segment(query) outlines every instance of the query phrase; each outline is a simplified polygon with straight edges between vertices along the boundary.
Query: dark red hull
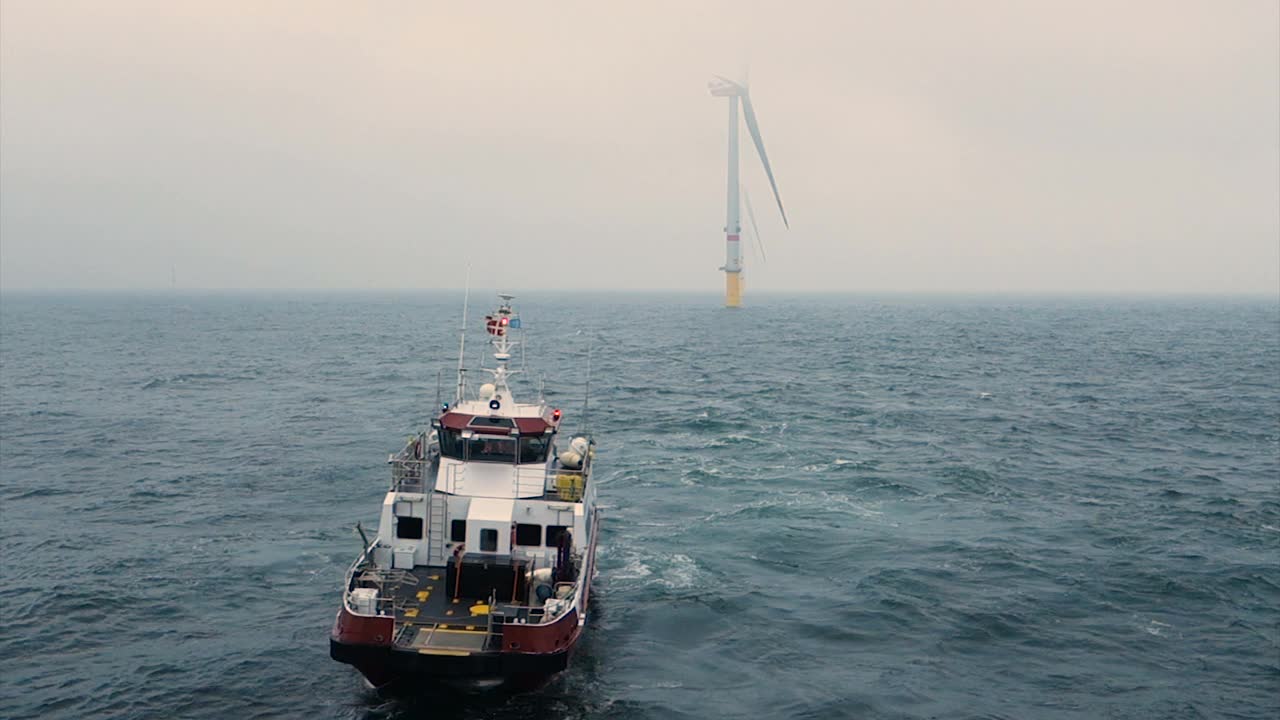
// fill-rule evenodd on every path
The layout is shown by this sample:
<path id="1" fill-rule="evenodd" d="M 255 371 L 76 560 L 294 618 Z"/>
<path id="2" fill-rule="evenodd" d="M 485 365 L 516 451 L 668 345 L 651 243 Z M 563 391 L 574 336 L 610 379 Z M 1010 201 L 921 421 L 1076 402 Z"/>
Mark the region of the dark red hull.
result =
<path id="1" fill-rule="evenodd" d="M 545 626 L 509 626 L 504 629 L 501 651 L 477 652 L 465 654 L 432 654 L 397 648 L 388 642 L 376 642 L 375 637 L 390 637 L 377 624 L 362 621 L 391 619 L 387 618 L 363 618 L 351 614 L 344 608 L 338 613 L 330 640 L 330 655 L 335 660 L 353 665 L 376 687 L 386 686 L 398 680 L 412 678 L 473 681 L 497 680 L 524 683 L 555 674 L 565 669 L 581 632 L 576 608 L 555 622 Z"/>

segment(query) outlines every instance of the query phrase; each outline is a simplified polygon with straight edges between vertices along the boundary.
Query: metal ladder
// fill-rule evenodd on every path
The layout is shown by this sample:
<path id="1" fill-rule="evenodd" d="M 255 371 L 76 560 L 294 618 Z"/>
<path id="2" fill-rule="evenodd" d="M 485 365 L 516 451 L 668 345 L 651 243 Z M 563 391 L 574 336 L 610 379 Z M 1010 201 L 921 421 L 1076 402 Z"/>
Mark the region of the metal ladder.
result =
<path id="1" fill-rule="evenodd" d="M 454 494 L 460 494 L 461 488 L 465 485 L 467 465 L 463 464 L 458 465 L 449 465 L 446 471 L 446 476 L 445 491 Z"/>
<path id="2" fill-rule="evenodd" d="M 447 520 L 447 496 L 433 490 L 428 492 L 428 560 L 427 564 L 431 566 L 442 566 L 446 563 L 445 542 L 445 524 Z"/>

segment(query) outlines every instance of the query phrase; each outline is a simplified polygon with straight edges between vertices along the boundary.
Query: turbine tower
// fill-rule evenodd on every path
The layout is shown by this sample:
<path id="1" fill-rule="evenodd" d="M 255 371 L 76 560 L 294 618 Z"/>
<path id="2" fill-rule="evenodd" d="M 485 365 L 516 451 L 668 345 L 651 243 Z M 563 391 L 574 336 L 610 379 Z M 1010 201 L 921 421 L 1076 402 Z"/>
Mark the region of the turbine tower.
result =
<path id="1" fill-rule="evenodd" d="M 715 76 L 709 87 L 712 96 L 729 98 L 728 166 L 727 189 L 726 262 L 722 269 L 726 277 L 725 307 L 739 307 L 741 303 L 741 260 L 740 237 L 741 231 L 739 197 L 740 190 L 739 175 L 738 107 L 741 100 L 745 122 L 769 181 L 785 226 L 789 229 L 789 225 L 766 153 L 750 98 L 748 87 L 720 76 Z"/>

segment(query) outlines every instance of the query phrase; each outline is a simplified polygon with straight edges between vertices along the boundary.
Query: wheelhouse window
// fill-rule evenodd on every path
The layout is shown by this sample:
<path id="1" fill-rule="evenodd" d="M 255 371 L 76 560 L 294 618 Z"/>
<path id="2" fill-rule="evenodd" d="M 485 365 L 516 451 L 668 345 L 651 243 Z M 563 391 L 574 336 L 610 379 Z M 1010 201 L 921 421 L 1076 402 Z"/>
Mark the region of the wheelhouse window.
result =
<path id="1" fill-rule="evenodd" d="M 461 437 L 461 431 L 442 428 L 439 432 L 439 437 L 440 451 L 443 456 L 458 459 L 463 459 L 464 447 L 464 443 Z"/>
<path id="2" fill-rule="evenodd" d="M 516 544 L 522 546 L 537 546 L 541 545 L 542 539 L 542 526 L 537 524 L 517 524 L 516 531 Z"/>
<path id="3" fill-rule="evenodd" d="M 400 539 L 422 539 L 423 535 L 423 518 L 400 516 L 396 518 L 396 536 Z"/>
<path id="4" fill-rule="evenodd" d="M 472 461 L 513 463 L 516 459 L 517 444 L 514 437 L 480 434 L 473 431 L 464 431 L 443 428 L 440 432 L 440 450 L 442 455 L 449 458 Z"/>
<path id="5" fill-rule="evenodd" d="M 468 449 L 467 459 L 471 461 L 511 463 L 515 461 L 516 453 L 516 443 L 513 437 L 481 435 L 477 434 L 467 441 Z"/>
<path id="6" fill-rule="evenodd" d="M 456 519 L 451 521 L 450 534 L 450 542 L 464 542 L 466 537 L 466 521 L 464 520 Z"/>
<path id="7" fill-rule="evenodd" d="M 482 528 L 480 532 L 480 552 L 496 552 L 498 541 L 498 530 L 489 528 Z"/>
<path id="8" fill-rule="evenodd" d="M 520 463 L 537 463 L 546 461 L 548 449 L 550 444 L 549 440 L 549 436 L 527 436 L 519 438 L 519 451 L 520 455 L 519 460 Z"/>
<path id="9" fill-rule="evenodd" d="M 567 526 L 552 525 L 548 525 L 545 530 L 546 542 L 547 547 L 559 547 L 560 539 L 567 531 Z"/>

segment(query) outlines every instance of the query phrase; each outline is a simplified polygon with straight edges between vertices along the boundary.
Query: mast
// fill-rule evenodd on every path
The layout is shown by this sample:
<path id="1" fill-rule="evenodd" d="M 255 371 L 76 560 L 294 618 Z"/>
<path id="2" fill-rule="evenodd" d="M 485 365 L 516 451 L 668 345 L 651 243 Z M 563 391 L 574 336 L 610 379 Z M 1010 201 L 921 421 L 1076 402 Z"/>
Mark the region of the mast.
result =
<path id="1" fill-rule="evenodd" d="M 513 343 L 509 340 L 510 324 L 511 310 L 510 301 L 515 296 L 500 294 L 502 302 L 497 312 L 497 332 L 491 339 L 494 349 L 493 355 L 496 362 L 496 367 L 493 372 L 495 384 L 500 390 L 509 391 L 507 380 L 509 372 L 507 365 L 510 360 Z"/>
<path id="2" fill-rule="evenodd" d="M 486 317 L 486 327 L 493 350 L 495 368 L 485 368 L 493 377 L 493 381 L 496 391 L 506 400 L 511 400 L 511 394 L 508 382 L 509 377 L 522 371 L 509 369 L 508 364 L 512 357 L 512 352 L 517 346 L 524 347 L 522 342 L 510 339 L 512 332 L 522 329 L 518 313 L 512 309 L 511 301 L 515 296 L 507 294 L 498 294 L 502 301 L 498 309 Z"/>
<path id="3" fill-rule="evenodd" d="M 727 194 L 726 245 L 726 262 L 723 268 L 726 275 L 726 285 L 725 306 L 730 308 L 739 307 L 741 302 L 740 275 L 741 271 L 739 185 L 738 94 L 729 95 L 729 106 Z"/>

